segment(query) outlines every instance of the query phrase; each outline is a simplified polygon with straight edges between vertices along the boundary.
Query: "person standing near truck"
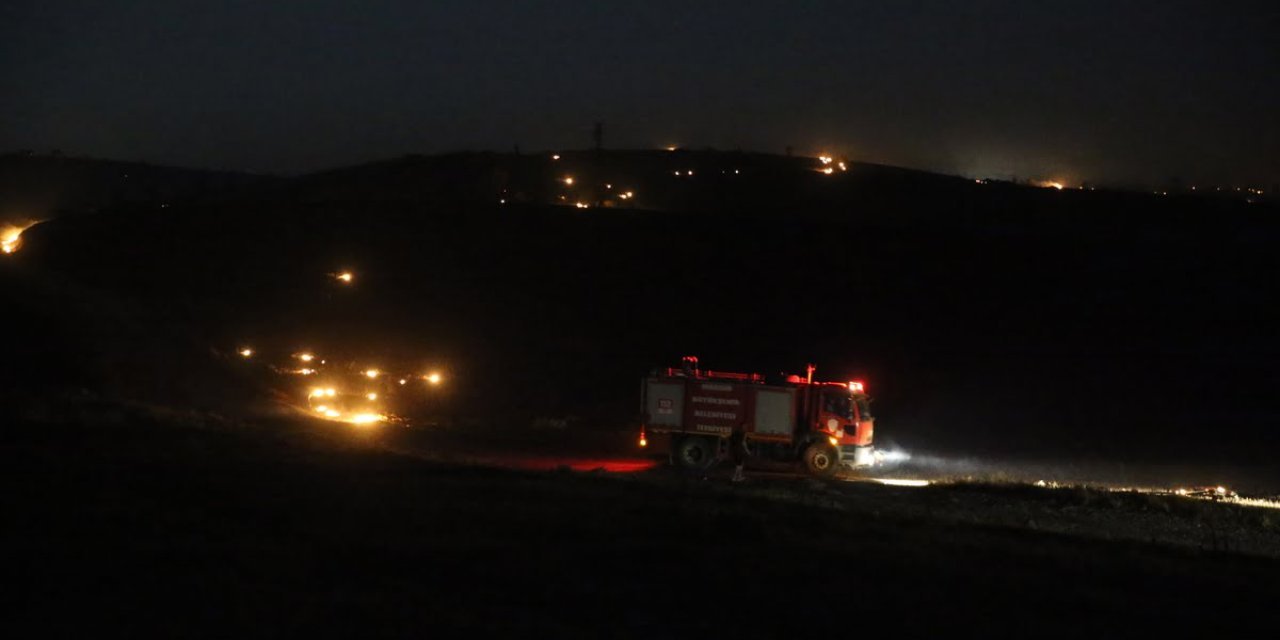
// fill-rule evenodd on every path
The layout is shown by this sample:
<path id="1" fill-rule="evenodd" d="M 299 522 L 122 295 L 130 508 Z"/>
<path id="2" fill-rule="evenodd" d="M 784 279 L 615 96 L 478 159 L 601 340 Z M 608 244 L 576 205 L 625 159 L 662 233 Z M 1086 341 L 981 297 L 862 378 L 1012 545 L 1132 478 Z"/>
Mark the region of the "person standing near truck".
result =
<path id="1" fill-rule="evenodd" d="M 730 454 L 735 465 L 735 469 L 731 480 L 734 482 L 741 482 L 745 480 L 744 471 L 744 467 L 747 456 L 745 429 L 740 428 L 734 430 L 730 440 Z"/>

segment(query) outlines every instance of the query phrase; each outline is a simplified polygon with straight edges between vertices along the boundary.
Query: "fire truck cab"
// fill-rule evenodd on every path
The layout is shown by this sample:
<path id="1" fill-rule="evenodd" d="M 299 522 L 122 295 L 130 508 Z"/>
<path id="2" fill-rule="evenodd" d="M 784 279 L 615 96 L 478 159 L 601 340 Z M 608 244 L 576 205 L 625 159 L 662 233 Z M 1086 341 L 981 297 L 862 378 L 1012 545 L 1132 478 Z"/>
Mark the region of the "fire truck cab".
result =
<path id="1" fill-rule="evenodd" d="M 642 445 L 654 434 L 670 435 L 673 461 L 683 468 L 702 469 L 725 457 L 802 463 L 810 473 L 821 476 L 833 475 L 839 467 L 857 468 L 872 465 L 874 420 L 870 408 L 870 399 L 862 382 L 814 382 L 812 364 L 804 377 L 794 375 L 774 380 L 755 374 L 710 371 L 699 369 L 697 357 L 684 357 L 682 367 L 656 370 L 642 382 Z"/>

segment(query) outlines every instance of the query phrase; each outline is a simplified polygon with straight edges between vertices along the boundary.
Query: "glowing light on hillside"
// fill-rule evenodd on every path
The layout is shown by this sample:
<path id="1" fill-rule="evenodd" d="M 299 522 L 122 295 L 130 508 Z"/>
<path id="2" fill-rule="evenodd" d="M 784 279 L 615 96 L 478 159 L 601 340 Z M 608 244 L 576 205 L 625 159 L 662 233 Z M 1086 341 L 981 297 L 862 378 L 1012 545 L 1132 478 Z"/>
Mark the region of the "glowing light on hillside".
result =
<path id="1" fill-rule="evenodd" d="M 588 204 L 584 202 L 578 202 L 574 204 L 576 208 L 584 209 L 589 208 L 589 204 Z"/>
<path id="2" fill-rule="evenodd" d="M 924 487 L 930 485 L 930 481 L 926 480 L 908 479 L 872 478 L 871 478 L 871 481 L 890 486 L 907 487 Z"/>
<path id="3" fill-rule="evenodd" d="M 822 164 L 827 165 L 832 163 L 834 159 L 830 156 L 826 155 L 821 155 L 817 158 Z"/>
<path id="4" fill-rule="evenodd" d="M 251 348 L 246 348 L 239 349 L 238 353 L 244 358 L 249 358 L 253 356 L 254 352 Z"/>
<path id="5" fill-rule="evenodd" d="M 350 417 L 350 422 L 357 425 L 365 425 L 380 422 L 383 420 L 383 416 L 373 413 L 360 413 Z"/>
<path id="6" fill-rule="evenodd" d="M 0 226 L 0 250 L 5 254 L 14 254 L 19 250 L 22 244 L 22 233 L 39 221 L 31 221 L 19 225 L 9 224 Z"/>
<path id="7" fill-rule="evenodd" d="M 376 401 L 378 397 L 378 394 L 374 392 L 371 392 L 366 394 L 366 398 L 371 401 Z"/>
<path id="8" fill-rule="evenodd" d="M 341 416 L 341 412 L 333 409 L 326 409 L 323 413 L 324 416 L 330 418 L 337 418 Z"/>
<path id="9" fill-rule="evenodd" d="M 1062 190 L 1066 187 L 1064 183 L 1057 181 L 1036 181 L 1032 183 L 1035 186 L 1043 188 L 1049 188 L 1058 190 Z"/>
<path id="10" fill-rule="evenodd" d="M 841 171 L 847 171 L 847 166 L 845 162 L 840 162 L 836 164 L 838 165 L 838 166 Z"/>
<path id="11" fill-rule="evenodd" d="M 825 167 L 820 170 L 823 174 L 830 175 L 834 174 L 834 169 L 831 167 Z"/>
<path id="12" fill-rule="evenodd" d="M 349 271 L 342 271 L 334 275 L 337 280 L 345 284 L 351 284 L 354 279 L 354 274 Z"/>
<path id="13" fill-rule="evenodd" d="M 296 355 L 297 358 L 303 362 L 308 362 L 308 363 L 313 361 L 315 357 L 313 354 L 304 352 Z"/>
<path id="14" fill-rule="evenodd" d="M 437 385 L 441 383 L 443 379 L 441 374 L 437 372 L 432 372 L 422 377 L 425 381 L 432 385 Z"/>
<path id="15" fill-rule="evenodd" d="M 375 379 L 381 375 L 381 373 L 379 370 L 370 368 L 362 373 L 366 376 L 371 379 Z"/>

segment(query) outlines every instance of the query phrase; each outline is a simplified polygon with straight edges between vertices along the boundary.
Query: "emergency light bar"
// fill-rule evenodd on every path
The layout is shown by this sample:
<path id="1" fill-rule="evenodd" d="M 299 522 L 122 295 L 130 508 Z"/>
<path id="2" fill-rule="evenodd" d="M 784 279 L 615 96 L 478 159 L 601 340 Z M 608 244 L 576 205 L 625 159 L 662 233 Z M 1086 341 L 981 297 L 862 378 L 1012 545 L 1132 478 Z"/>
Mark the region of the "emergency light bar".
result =
<path id="1" fill-rule="evenodd" d="M 851 392 L 861 393 L 865 392 L 865 386 L 863 382 L 859 381 L 852 381 L 847 384 Z"/>

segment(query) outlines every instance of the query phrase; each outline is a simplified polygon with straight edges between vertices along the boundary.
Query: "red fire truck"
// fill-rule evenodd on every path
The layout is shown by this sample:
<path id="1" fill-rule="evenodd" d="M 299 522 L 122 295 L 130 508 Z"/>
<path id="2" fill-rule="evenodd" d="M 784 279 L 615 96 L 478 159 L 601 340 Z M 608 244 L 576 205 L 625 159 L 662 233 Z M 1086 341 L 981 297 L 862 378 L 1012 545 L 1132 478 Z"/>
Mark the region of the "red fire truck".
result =
<path id="1" fill-rule="evenodd" d="M 804 378 L 796 375 L 769 381 L 763 375 L 700 370 L 696 357 L 684 357 L 682 367 L 657 370 L 642 382 L 642 446 L 651 434 L 670 434 L 672 457 L 680 467 L 703 469 L 729 455 L 777 461 L 800 461 L 814 475 L 829 476 L 840 467 L 864 467 L 874 463 L 872 442 L 874 425 L 864 384 L 858 381 L 838 383 L 813 381 L 814 366 L 810 365 Z"/>

